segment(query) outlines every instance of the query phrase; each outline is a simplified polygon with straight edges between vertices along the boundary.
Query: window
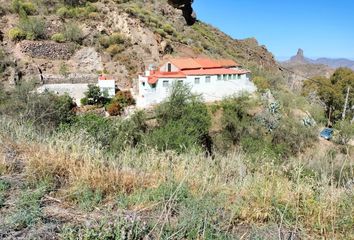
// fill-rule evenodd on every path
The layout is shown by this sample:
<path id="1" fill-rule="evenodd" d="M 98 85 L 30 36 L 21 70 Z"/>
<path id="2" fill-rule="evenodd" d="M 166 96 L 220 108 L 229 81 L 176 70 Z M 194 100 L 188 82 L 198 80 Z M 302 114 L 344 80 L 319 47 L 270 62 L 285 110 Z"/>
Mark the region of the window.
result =
<path id="1" fill-rule="evenodd" d="M 227 80 L 227 75 L 225 73 L 223 76 L 223 80 Z"/>
<path id="2" fill-rule="evenodd" d="M 237 75 L 235 74 L 233 74 L 233 79 L 235 80 Z"/>
<path id="3" fill-rule="evenodd" d="M 172 71 L 172 67 L 171 63 L 168 63 L 167 66 L 167 71 L 170 72 Z"/>
<path id="4" fill-rule="evenodd" d="M 210 83 L 211 81 L 211 77 L 210 76 L 206 76 L 205 81 L 206 83 Z"/>
<path id="5" fill-rule="evenodd" d="M 145 82 L 142 82 L 142 86 L 145 86 Z"/>
<path id="6" fill-rule="evenodd" d="M 217 75 L 217 80 L 222 80 L 222 75 Z"/>
<path id="7" fill-rule="evenodd" d="M 195 78 L 194 81 L 195 84 L 200 84 L 200 78 Z"/>
<path id="8" fill-rule="evenodd" d="M 238 74 L 237 78 L 238 76 L 238 79 L 241 79 L 241 74 Z"/>
<path id="9" fill-rule="evenodd" d="M 168 80 L 164 80 L 163 83 L 163 87 L 168 87 L 169 85 L 169 81 Z"/>
<path id="10" fill-rule="evenodd" d="M 178 80 L 179 85 L 180 84 L 183 84 L 183 80 Z"/>
<path id="11" fill-rule="evenodd" d="M 232 75 L 230 73 L 228 76 L 228 80 L 231 80 L 232 79 Z"/>
<path id="12" fill-rule="evenodd" d="M 151 86 L 153 89 L 156 88 L 156 83 L 152 84 Z"/>

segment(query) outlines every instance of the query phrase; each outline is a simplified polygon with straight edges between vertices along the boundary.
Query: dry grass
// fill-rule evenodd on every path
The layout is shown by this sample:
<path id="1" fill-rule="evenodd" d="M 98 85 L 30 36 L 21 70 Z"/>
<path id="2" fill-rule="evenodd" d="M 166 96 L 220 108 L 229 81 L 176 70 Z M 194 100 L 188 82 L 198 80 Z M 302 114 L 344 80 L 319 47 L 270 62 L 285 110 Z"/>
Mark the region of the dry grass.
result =
<path id="1" fill-rule="evenodd" d="M 59 198 L 68 199 L 83 186 L 102 192 L 105 197 L 113 197 L 120 194 L 133 195 L 140 190 L 155 189 L 160 185 L 171 181 L 186 184 L 192 196 L 199 199 L 205 196 L 213 196 L 213 199 L 219 199 L 220 208 L 227 212 L 230 217 L 226 219 L 224 224 L 236 227 L 241 224 L 247 224 L 259 226 L 276 222 L 280 228 L 284 227 L 294 229 L 308 239 L 315 239 L 321 237 L 332 239 L 349 239 L 354 237 L 354 231 L 351 225 L 354 221 L 354 209 L 351 202 L 354 194 L 345 187 L 334 185 L 333 168 L 334 164 L 329 164 L 332 160 L 329 155 L 311 153 L 311 155 L 295 159 L 281 165 L 277 165 L 270 160 L 262 158 L 252 160 L 240 152 L 233 152 L 226 156 L 218 155 L 213 158 L 206 158 L 201 154 L 192 154 L 178 155 L 173 152 L 160 153 L 154 150 L 139 152 L 133 149 L 123 152 L 118 159 L 114 159 L 104 154 L 94 142 L 82 135 L 57 134 L 44 140 L 29 133 L 27 128 L 16 125 L 11 126 L 17 126 L 7 138 L 2 137 L 0 173 L 4 174 L 9 169 L 8 162 L 4 161 L 6 153 L 4 146 L 11 146 L 25 163 L 24 171 L 30 182 L 46 181 L 53 182 Z M 134 209 L 154 208 L 154 204 L 150 202 L 137 202 Z M 308 173 L 308 168 L 314 169 L 318 174 Z M 335 159 L 341 162 L 343 155 L 337 155 Z M 346 162 L 350 168 L 353 164 L 352 160 Z M 29 135 L 32 141 L 27 140 Z"/>

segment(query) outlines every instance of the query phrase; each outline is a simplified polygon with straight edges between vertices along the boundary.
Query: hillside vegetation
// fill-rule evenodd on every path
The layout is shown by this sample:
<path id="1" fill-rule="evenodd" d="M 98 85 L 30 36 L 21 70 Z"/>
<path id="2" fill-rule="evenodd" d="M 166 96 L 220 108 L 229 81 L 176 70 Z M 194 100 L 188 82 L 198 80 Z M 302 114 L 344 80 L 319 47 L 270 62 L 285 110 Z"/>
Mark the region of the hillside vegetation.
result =
<path id="1" fill-rule="evenodd" d="M 316 239 L 323 237 L 334 239 L 353 239 L 353 149 L 345 142 L 337 145 L 317 140 L 318 128 L 309 121 L 305 126 L 300 109 L 314 116 L 319 124 L 325 120 L 318 106 L 311 105 L 304 98 L 275 90 L 275 102 L 270 103 L 265 94 L 226 99 L 220 103 L 209 105 L 203 104 L 198 96 L 193 96 L 185 85 L 176 85 L 170 98 L 155 110 L 156 123 L 152 124 L 146 118 L 144 112 L 138 112 L 127 119 L 102 117 L 92 114 L 77 115 L 73 112 L 70 98 L 66 96 L 59 97 L 50 93 L 36 94 L 29 85 L 25 84 L 1 97 L 0 134 L 1 145 L 0 178 L 0 237 L 8 240 L 16 236 L 24 238 L 95 239 L 228 239 L 246 238 L 253 239 Z"/>
<path id="2" fill-rule="evenodd" d="M 103 72 L 113 76 L 123 88 L 132 85 L 138 73 L 150 64 L 159 64 L 162 59 L 169 56 L 186 56 L 190 57 L 205 56 L 231 58 L 253 70 L 259 69 L 267 73 L 279 74 L 277 65 L 271 53 L 263 46 L 259 46 L 255 39 L 235 40 L 211 26 L 199 21 L 192 26 L 187 26 L 182 11 L 169 5 L 166 1 L 146 1 L 140 0 L 118 1 L 109 0 L 105 1 L 40 1 L 20 0 L 6 1 L 2 0 L 2 16 L 1 26 L 3 39 L 1 48 L 7 57 L 8 63 L 3 70 L 3 80 L 6 85 L 16 83 L 19 79 L 28 80 L 35 79 L 47 83 L 63 81 L 60 67 L 65 61 L 67 68 L 68 82 L 92 82 L 96 80 L 97 74 Z"/>

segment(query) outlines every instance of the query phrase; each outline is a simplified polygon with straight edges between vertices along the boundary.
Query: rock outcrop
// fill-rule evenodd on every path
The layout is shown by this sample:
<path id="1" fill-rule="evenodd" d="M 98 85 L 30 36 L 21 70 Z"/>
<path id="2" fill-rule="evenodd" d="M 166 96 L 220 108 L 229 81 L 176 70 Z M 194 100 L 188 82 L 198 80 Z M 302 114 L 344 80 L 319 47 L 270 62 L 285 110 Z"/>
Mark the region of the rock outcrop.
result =
<path id="1" fill-rule="evenodd" d="M 183 16 L 185 19 L 188 25 L 192 25 L 196 22 L 197 18 L 192 6 L 193 0 L 168 0 L 169 4 L 170 4 L 175 7 L 182 10 L 183 14 Z"/>

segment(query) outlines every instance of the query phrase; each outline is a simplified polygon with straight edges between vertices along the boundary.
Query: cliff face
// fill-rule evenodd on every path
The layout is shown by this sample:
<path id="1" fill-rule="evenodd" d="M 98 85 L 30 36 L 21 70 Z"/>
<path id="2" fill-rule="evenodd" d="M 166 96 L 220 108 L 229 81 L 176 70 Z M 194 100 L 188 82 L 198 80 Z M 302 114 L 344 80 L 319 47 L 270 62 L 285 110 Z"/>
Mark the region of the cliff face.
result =
<path id="1" fill-rule="evenodd" d="M 122 88 L 131 86 L 138 73 L 142 71 L 148 64 L 158 64 L 161 60 L 170 56 L 198 57 L 205 56 L 220 58 L 231 58 L 248 68 L 258 68 L 262 71 L 273 72 L 278 71 L 278 66 L 273 56 L 264 46 L 260 46 L 255 39 L 236 40 L 215 28 L 196 20 L 192 7 L 192 1 L 149 1 L 135 0 L 125 1 L 109 0 L 96 2 L 74 7 L 65 7 L 57 1 L 50 1 L 37 2 L 36 9 L 28 19 L 42 22 L 44 29 L 43 34 L 35 40 L 27 40 L 23 39 L 11 40 L 8 33 L 15 28 L 21 27 L 20 15 L 13 12 L 8 1 L 0 0 L 4 10 L 0 23 L 2 31 L 1 51 L 3 56 L 1 60 L 4 66 L 1 76 L 2 82 L 6 85 L 21 80 L 33 79 L 48 83 L 62 81 L 67 78 L 67 82 L 94 82 L 98 73 L 103 72 L 114 77 Z M 66 39 L 54 39 L 60 34 L 66 36 L 68 30 L 73 29 L 82 33 L 75 41 Z"/>
<path id="2" fill-rule="evenodd" d="M 182 10 L 183 14 L 184 17 L 188 25 L 192 25 L 196 22 L 197 18 L 192 6 L 193 2 L 193 0 L 168 0 L 169 4 L 170 4 L 175 7 Z"/>

